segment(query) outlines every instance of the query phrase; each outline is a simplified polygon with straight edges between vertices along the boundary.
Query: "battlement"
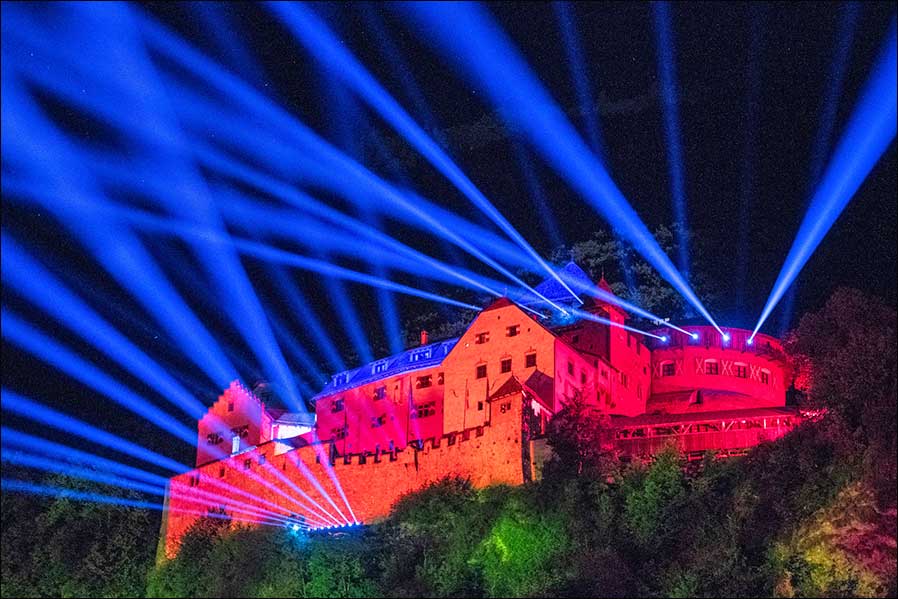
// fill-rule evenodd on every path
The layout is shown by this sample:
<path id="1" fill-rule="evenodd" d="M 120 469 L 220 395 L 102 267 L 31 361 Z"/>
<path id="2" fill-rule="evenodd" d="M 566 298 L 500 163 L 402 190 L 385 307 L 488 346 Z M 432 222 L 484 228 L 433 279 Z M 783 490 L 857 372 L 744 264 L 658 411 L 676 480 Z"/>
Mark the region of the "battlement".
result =
<path id="1" fill-rule="evenodd" d="M 483 487 L 495 484 L 521 484 L 531 478 L 532 468 L 529 459 L 529 439 L 521 439 L 525 433 L 522 424 L 524 396 L 520 394 L 512 409 L 494 415 L 490 422 L 437 436 L 416 440 L 403 448 L 386 448 L 381 452 L 362 452 L 339 455 L 333 442 L 318 442 L 275 454 L 276 441 L 267 441 L 224 459 L 207 463 L 171 479 L 168 498 L 169 510 L 164 552 L 169 558 L 176 554 L 182 536 L 193 522 L 210 509 L 233 516 L 233 525 L 259 523 L 269 511 L 284 516 L 294 514 L 305 517 L 310 524 L 331 522 L 329 515 L 342 522 L 346 519 L 367 523 L 382 519 L 402 496 L 448 476 L 458 475 L 470 479 L 474 486 Z M 307 497 L 302 497 L 295 489 L 300 489 Z"/>

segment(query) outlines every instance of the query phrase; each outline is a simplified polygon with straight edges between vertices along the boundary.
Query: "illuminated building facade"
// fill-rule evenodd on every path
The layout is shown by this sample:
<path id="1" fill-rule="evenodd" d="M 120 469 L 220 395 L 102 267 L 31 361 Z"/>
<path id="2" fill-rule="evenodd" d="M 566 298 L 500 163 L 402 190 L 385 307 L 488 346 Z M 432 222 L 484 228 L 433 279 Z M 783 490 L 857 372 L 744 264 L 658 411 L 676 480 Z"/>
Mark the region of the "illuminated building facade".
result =
<path id="1" fill-rule="evenodd" d="M 722 454 L 736 454 L 786 433 L 798 423 L 797 413 L 785 404 L 790 373 L 778 340 L 758 334 L 749 345 L 750 331 L 727 329 L 727 341 L 711 326 L 690 327 L 691 336 L 666 328 L 655 331 L 660 340 L 584 318 L 543 319 L 504 297 L 483 308 L 459 338 L 430 343 L 423 331 L 419 347 L 336 375 L 314 399 L 315 416 L 288 413 L 265 406 L 265 400 L 235 381 L 199 423 L 196 469 L 171 479 L 164 535 L 166 554 L 173 555 L 185 530 L 209 504 L 201 495 L 210 491 L 243 503 L 242 519 L 255 509 L 300 519 L 312 529 L 348 522 L 370 522 L 386 515 L 399 497 L 451 474 L 469 477 L 476 486 L 525 483 L 538 477 L 547 454 L 544 436 L 548 421 L 576 394 L 611 418 L 619 451 L 630 458 L 647 458 L 672 441 L 691 459 L 709 450 Z M 618 305 L 584 296 L 580 309 L 622 326 L 628 316 Z M 575 301 L 553 278 L 536 287 L 543 296 L 557 303 Z M 595 285 L 573 262 L 563 272 L 584 285 Z M 597 285 L 610 293 L 604 279 Z"/>

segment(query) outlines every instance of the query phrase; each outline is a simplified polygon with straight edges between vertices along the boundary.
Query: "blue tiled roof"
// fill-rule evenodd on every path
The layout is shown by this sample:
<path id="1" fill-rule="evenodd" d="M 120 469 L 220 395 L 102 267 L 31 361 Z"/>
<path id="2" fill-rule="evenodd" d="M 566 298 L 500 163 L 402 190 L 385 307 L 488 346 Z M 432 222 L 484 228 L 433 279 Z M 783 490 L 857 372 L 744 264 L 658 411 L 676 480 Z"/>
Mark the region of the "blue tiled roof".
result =
<path id="1" fill-rule="evenodd" d="M 557 271 L 560 277 L 576 292 L 583 289 L 594 288 L 595 284 L 590 278 L 575 262 L 571 261 L 562 268 Z M 549 277 L 533 288 L 550 301 L 557 302 L 568 302 L 573 299 L 569 291 L 554 277 Z M 528 301 L 522 302 L 528 305 L 543 303 L 543 300 L 531 296 Z"/>
<path id="2" fill-rule="evenodd" d="M 355 369 L 348 370 L 335 374 L 319 394 L 313 397 L 311 401 L 314 402 L 321 397 L 327 396 L 383 379 L 407 372 L 435 366 L 441 363 L 455 345 L 459 338 L 454 338 L 424 346 L 416 347 L 395 355 L 372 362 Z"/>

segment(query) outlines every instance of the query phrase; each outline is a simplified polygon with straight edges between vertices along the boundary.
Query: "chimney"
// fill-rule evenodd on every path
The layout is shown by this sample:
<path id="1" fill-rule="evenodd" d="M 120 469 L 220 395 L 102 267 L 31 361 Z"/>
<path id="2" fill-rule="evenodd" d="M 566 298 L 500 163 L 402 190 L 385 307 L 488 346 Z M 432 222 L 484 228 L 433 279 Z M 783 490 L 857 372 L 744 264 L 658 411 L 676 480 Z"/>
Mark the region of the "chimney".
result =
<path id="1" fill-rule="evenodd" d="M 427 345 L 428 341 L 428 334 L 426 330 L 422 330 L 420 334 L 420 345 L 422 346 Z"/>

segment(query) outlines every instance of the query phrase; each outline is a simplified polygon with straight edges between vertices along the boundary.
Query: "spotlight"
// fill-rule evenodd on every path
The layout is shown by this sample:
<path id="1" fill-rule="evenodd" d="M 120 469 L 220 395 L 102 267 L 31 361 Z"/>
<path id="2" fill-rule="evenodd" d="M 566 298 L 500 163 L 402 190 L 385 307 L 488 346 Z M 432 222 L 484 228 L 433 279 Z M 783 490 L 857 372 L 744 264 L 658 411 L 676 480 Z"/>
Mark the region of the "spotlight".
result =
<path id="1" fill-rule="evenodd" d="M 697 340 L 699 339 L 699 335 L 697 332 L 693 332 L 692 334 L 691 332 L 691 337 L 693 340 Z"/>
<path id="2" fill-rule="evenodd" d="M 662 341 L 660 342 L 666 343 L 668 341 L 668 337 L 666 336 L 661 336 L 660 340 Z"/>
<path id="3" fill-rule="evenodd" d="M 747 339 L 746 342 L 747 345 L 753 345 L 753 337 L 751 337 Z"/>
<path id="4" fill-rule="evenodd" d="M 723 341 L 724 343 L 728 343 L 730 341 L 731 337 L 729 334 L 725 333 L 722 336 Z"/>
<path id="5" fill-rule="evenodd" d="M 295 524 L 292 524 L 291 528 L 293 532 L 297 532 L 300 530 L 300 526 L 298 524 L 294 523 Z"/>

